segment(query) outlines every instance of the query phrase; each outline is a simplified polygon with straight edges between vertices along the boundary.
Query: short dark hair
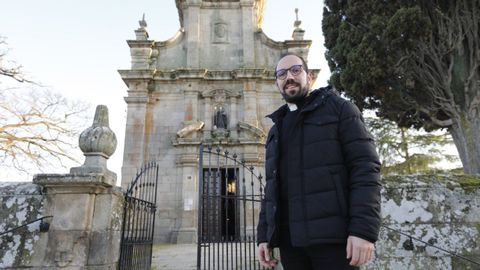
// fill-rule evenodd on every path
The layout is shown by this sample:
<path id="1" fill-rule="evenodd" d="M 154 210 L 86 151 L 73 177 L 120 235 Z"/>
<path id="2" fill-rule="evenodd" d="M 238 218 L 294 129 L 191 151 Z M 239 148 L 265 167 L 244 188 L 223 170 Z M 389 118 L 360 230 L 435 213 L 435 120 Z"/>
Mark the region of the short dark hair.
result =
<path id="1" fill-rule="evenodd" d="M 275 67 L 275 71 L 278 66 L 278 62 L 285 57 L 291 55 L 298 57 L 302 62 L 302 67 L 308 75 L 308 66 L 306 62 L 303 57 L 296 53 L 292 52 L 288 52 L 283 54 L 282 54 L 280 58 L 279 58 L 277 62 L 277 66 Z"/>

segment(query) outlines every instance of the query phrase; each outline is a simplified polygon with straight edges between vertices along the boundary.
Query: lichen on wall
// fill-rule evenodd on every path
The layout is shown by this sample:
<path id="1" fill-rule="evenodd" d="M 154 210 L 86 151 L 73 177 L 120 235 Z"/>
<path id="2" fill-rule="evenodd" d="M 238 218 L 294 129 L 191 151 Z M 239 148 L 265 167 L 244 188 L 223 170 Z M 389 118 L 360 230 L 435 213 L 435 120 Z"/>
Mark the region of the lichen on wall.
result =
<path id="1" fill-rule="evenodd" d="M 480 178 L 472 176 L 454 175 L 416 175 L 412 176 L 395 176 L 383 178 L 382 201 L 382 226 L 379 240 L 376 244 L 375 259 L 368 265 L 361 269 L 393 269 L 397 270 L 410 269 L 480 269 L 480 266 L 453 256 L 441 250 L 425 244 L 427 243 L 458 254 L 475 261 L 480 262 L 480 200 Z M 408 235 L 413 238 L 400 234 L 400 232 Z"/>
<path id="2" fill-rule="evenodd" d="M 41 191 L 41 187 L 32 183 L 8 182 L 2 182 L 0 185 L 0 233 L 2 233 L 27 223 L 43 216 L 44 208 L 43 206 L 45 198 Z M 0 268 L 4 268 L 22 266 L 28 266 L 30 262 L 31 257 L 35 255 L 35 245 L 40 238 L 39 226 L 41 222 L 37 222 L 9 233 L 0 236 Z"/>

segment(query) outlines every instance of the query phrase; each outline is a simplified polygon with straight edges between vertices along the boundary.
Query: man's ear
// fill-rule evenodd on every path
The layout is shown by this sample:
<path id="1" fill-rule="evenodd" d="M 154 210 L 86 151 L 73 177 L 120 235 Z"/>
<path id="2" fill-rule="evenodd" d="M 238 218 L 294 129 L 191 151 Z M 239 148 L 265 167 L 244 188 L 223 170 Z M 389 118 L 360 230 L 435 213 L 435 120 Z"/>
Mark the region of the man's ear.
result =
<path id="1" fill-rule="evenodd" d="M 308 87 L 313 87 L 313 83 L 314 75 L 310 70 L 307 74 L 307 84 L 310 86 Z"/>

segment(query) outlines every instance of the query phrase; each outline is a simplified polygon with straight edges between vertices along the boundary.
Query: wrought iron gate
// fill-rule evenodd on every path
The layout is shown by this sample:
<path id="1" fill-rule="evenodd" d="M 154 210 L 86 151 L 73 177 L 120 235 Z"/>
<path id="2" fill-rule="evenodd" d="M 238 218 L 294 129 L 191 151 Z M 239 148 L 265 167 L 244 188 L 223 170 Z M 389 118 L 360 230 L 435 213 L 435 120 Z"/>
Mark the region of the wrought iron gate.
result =
<path id="1" fill-rule="evenodd" d="M 155 162 L 151 162 L 142 167 L 138 172 L 125 193 L 125 201 L 120 254 L 119 269 L 145 269 L 149 270 L 151 265 L 153 239 L 155 219 L 157 193 L 158 173 L 159 167 Z"/>
<path id="2" fill-rule="evenodd" d="M 210 146 L 205 150 L 202 144 L 200 148 L 199 181 L 199 201 L 197 269 L 263 269 L 256 260 L 256 227 L 264 187 L 261 174 L 255 173 L 254 166 L 247 166 L 244 161 L 239 160 L 238 154 L 231 154 L 218 148 L 214 150 Z"/>

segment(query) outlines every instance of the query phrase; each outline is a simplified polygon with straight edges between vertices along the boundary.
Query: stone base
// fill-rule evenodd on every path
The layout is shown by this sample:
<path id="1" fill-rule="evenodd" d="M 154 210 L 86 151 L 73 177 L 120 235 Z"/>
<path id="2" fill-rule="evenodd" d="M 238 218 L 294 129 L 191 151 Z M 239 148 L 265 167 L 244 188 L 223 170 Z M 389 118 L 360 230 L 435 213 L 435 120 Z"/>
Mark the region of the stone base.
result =
<path id="1" fill-rule="evenodd" d="M 196 228 L 181 228 L 181 229 L 173 231 L 172 230 L 171 239 L 171 243 L 178 244 L 188 244 L 197 243 L 197 232 Z"/>

